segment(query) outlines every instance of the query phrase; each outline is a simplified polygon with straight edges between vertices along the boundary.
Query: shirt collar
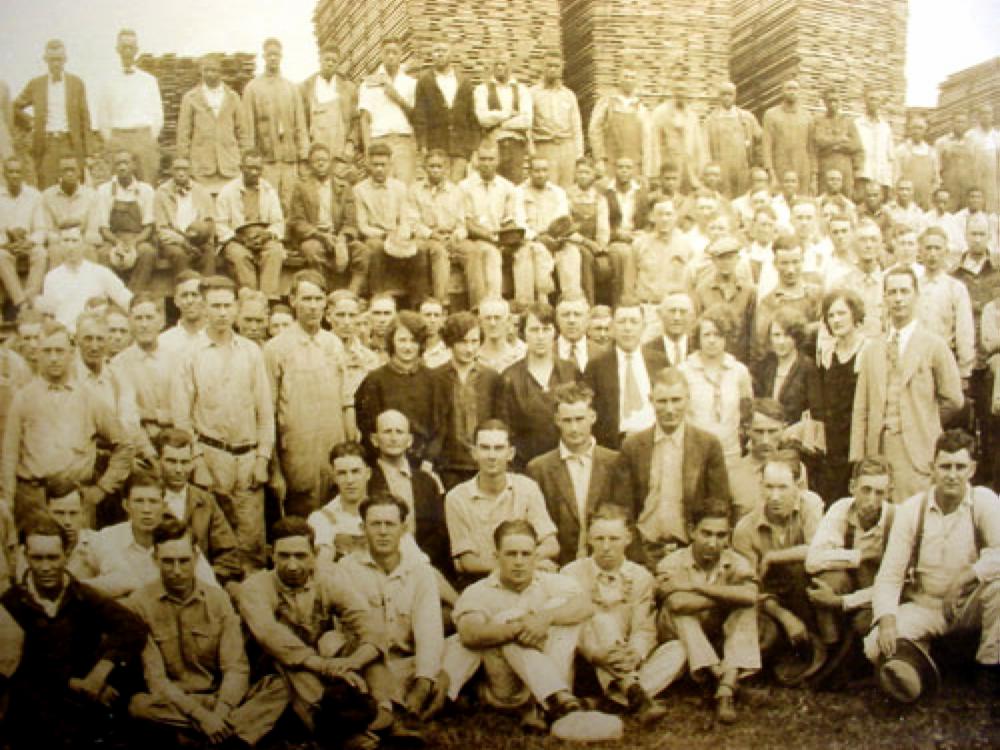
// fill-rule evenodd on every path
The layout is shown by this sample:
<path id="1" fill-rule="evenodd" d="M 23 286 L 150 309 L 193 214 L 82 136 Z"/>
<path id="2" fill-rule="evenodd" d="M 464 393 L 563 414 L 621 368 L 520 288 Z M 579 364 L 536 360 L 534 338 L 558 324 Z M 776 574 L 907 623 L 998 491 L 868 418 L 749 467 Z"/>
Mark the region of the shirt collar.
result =
<path id="1" fill-rule="evenodd" d="M 489 497 L 484 493 L 480 487 L 478 480 L 478 472 L 475 477 L 471 480 L 473 490 L 472 499 L 475 500 L 487 499 Z M 505 478 L 505 485 L 503 489 L 495 498 L 509 492 L 513 492 L 513 483 L 512 474 L 508 472 Z"/>
<path id="2" fill-rule="evenodd" d="M 56 616 L 67 596 L 72 579 L 68 573 L 63 572 L 63 587 L 58 597 L 54 600 L 50 600 L 42 597 L 36 587 L 33 577 L 29 572 L 25 577 L 25 589 L 32 600 L 51 618 Z"/>
<path id="3" fill-rule="evenodd" d="M 301 587 L 294 588 L 287 586 L 281 579 L 276 570 L 271 571 L 274 581 L 276 590 L 280 593 L 291 596 L 312 591 L 315 584 L 315 574 L 309 577 L 305 583 Z"/>
<path id="4" fill-rule="evenodd" d="M 596 441 L 592 436 L 587 448 L 581 453 L 573 453 L 560 439 L 559 446 L 559 453 L 561 461 L 565 461 L 576 458 L 592 460 Z"/>
<path id="5" fill-rule="evenodd" d="M 153 585 L 153 591 L 156 599 L 160 601 L 168 601 L 183 605 L 186 605 L 194 601 L 204 601 L 205 597 L 205 592 L 200 581 L 196 577 L 193 589 L 186 599 L 182 600 L 177 598 L 165 590 L 162 579 L 158 579 Z"/>
<path id="6" fill-rule="evenodd" d="M 759 529 L 766 528 L 770 530 L 777 528 L 788 528 L 798 521 L 801 514 L 802 501 L 800 492 L 798 499 L 797 507 L 793 509 L 784 527 L 779 527 L 772 523 L 768 518 L 765 507 L 761 507 L 755 512 L 758 514 L 754 524 L 755 528 Z"/>
<path id="7" fill-rule="evenodd" d="M 409 463 L 405 460 L 398 464 L 378 457 L 377 462 L 384 472 L 386 471 L 398 473 L 408 479 L 412 478 L 412 472 Z"/>
<path id="8" fill-rule="evenodd" d="M 972 488 L 971 485 L 967 485 L 965 493 L 962 500 L 960 502 L 957 509 L 967 507 L 971 509 L 973 502 Z M 928 508 L 935 510 L 943 515 L 945 515 L 939 504 L 937 498 L 937 493 L 936 489 L 932 487 L 929 491 L 931 496 Z"/>
<path id="9" fill-rule="evenodd" d="M 670 443 L 678 447 L 683 447 L 685 422 L 682 422 L 678 428 L 673 433 L 667 434 L 661 428 L 658 423 L 654 427 L 654 444 L 662 441 Z"/>

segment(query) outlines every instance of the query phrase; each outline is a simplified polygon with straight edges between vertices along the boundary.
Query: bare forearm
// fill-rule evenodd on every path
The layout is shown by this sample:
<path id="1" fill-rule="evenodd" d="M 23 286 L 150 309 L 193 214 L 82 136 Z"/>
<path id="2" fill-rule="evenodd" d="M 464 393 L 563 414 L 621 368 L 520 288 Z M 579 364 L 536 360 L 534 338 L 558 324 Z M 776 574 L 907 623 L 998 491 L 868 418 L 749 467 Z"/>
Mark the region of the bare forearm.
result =
<path id="1" fill-rule="evenodd" d="M 707 585 L 700 587 L 698 593 L 718 602 L 739 606 L 751 606 L 757 601 L 757 587 L 751 583 L 741 585 Z"/>
<path id="2" fill-rule="evenodd" d="M 460 623 L 458 627 L 459 638 L 464 646 L 473 649 L 483 649 L 506 644 L 515 641 L 520 630 L 517 624 L 511 623 L 486 623 L 464 626 Z"/>

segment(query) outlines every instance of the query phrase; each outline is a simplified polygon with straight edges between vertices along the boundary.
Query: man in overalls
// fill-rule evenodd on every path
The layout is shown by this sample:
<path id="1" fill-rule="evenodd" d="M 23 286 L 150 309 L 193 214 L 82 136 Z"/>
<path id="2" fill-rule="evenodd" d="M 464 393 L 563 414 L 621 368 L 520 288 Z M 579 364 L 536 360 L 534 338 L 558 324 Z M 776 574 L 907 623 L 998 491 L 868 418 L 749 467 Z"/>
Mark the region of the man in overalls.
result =
<path id="1" fill-rule="evenodd" d="M 594 304 L 601 286 L 601 301 L 617 302 L 615 278 L 620 278 L 623 260 L 620 255 L 609 253 L 610 227 L 609 210 L 606 198 L 594 185 L 596 174 L 593 161 L 585 156 L 576 161 L 575 184 L 566 191 L 575 232 L 568 238 L 580 248 L 582 265 L 581 274 L 581 285 L 589 303 Z M 606 289 L 608 280 L 610 274 L 610 289 Z"/>
<path id="2" fill-rule="evenodd" d="M 649 111 L 636 94 L 637 70 L 626 67 L 620 71 L 618 91 L 601 98 L 594 107 L 589 126 L 589 140 L 600 175 L 609 177 L 613 166 L 621 156 L 631 158 L 634 164 L 642 169 L 642 174 L 651 175 L 653 167 L 652 152 L 650 145 L 650 134 Z"/>
<path id="3" fill-rule="evenodd" d="M 150 241 L 154 225 L 154 190 L 149 184 L 138 180 L 135 175 L 135 163 L 133 155 L 129 151 L 119 150 L 114 157 L 114 177 L 98 187 L 99 231 L 104 244 L 98 251 L 98 256 L 102 262 L 112 267 L 126 282 L 133 292 L 147 291 L 154 268 L 156 252 Z"/>
<path id="4" fill-rule="evenodd" d="M 320 51 L 320 70 L 305 80 L 300 87 L 308 129 L 310 144 L 324 144 L 329 150 L 331 160 L 342 159 L 350 163 L 354 161 L 359 141 L 357 95 L 357 86 L 339 73 L 340 53 L 335 43 L 327 42 Z"/>

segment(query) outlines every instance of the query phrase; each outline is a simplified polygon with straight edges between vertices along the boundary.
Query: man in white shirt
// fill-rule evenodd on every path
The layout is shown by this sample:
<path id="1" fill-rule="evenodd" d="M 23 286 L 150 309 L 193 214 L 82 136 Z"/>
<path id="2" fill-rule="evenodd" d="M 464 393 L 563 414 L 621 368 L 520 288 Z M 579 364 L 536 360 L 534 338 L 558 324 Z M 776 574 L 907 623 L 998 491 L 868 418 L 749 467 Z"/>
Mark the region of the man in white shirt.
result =
<path id="1" fill-rule="evenodd" d="M 511 77 L 511 60 L 507 53 L 501 52 L 493 60 L 490 80 L 476 86 L 474 92 L 475 112 L 483 131 L 483 143 L 495 146 L 498 152 L 498 173 L 516 185 L 524 180 L 524 159 L 529 147 L 530 133 L 533 121 L 533 105 L 530 90 Z"/>
<path id="2" fill-rule="evenodd" d="M 989 489 L 970 485 L 975 469 L 975 440 L 959 429 L 945 432 L 936 440 L 932 470 L 933 485 L 898 507 L 889 540 L 872 591 L 873 618 L 876 626 L 865 640 L 865 653 L 877 668 L 880 687 L 899 702 L 912 703 L 923 694 L 927 682 L 940 679 L 929 653 L 931 640 L 962 632 L 979 631 L 979 646 L 976 658 L 980 670 L 995 683 L 1000 667 L 1000 558 L 1000 501 Z"/>
<path id="3" fill-rule="evenodd" d="M 366 150 L 377 144 L 384 144 L 391 149 L 392 157 L 391 168 L 393 177 L 407 184 L 411 183 L 416 175 L 416 144 L 411 119 L 415 102 L 416 80 L 404 72 L 400 63 L 402 49 L 401 40 L 395 37 L 388 37 L 382 41 L 381 64 L 376 72 L 364 80 L 359 88 L 358 99 L 362 131 Z"/>
<path id="4" fill-rule="evenodd" d="M 581 117 L 576 94 L 562 83 L 564 61 L 558 53 L 552 53 L 545 59 L 543 80 L 531 88 L 533 114 L 532 137 L 537 156 L 544 157 L 549 162 L 552 181 L 565 190 L 573 185 L 577 160 L 584 155 L 584 140 Z"/>
<path id="5" fill-rule="evenodd" d="M 133 295 L 117 275 L 106 267 L 85 259 L 85 245 L 79 228 L 62 229 L 58 234 L 59 249 L 63 255 L 64 263 L 45 274 L 43 285 L 43 297 L 53 306 L 55 318 L 69 329 L 74 331 L 77 318 L 84 309 L 87 301 L 94 297 L 108 298 L 123 309 L 127 309 Z"/>
<path id="6" fill-rule="evenodd" d="M 163 109 L 158 81 L 154 76 L 137 68 L 138 42 L 136 33 L 128 28 L 118 32 L 116 49 L 121 61 L 121 69 L 107 76 L 104 90 L 98 103 L 96 124 L 111 155 L 123 149 L 133 154 L 139 166 L 139 176 L 149 183 L 155 183 L 159 174 L 160 156 L 157 140 L 164 121 Z"/>
<path id="7" fill-rule="evenodd" d="M 0 187 L 0 281 L 7 296 L 14 305 L 20 305 L 28 298 L 36 296 L 41 290 L 47 262 L 47 254 L 45 248 L 45 227 L 40 193 L 34 188 L 23 183 L 23 163 L 16 156 L 4 160 L 3 169 L 4 182 Z M 20 259 L 27 259 L 29 267 L 27 280 L 22 287 L 17 265 Z"/>
<path id="8" fill-rule="evenodd" d="M 575 362 L 581 373 L 585 370 L 591 355 L 599 352 L 601 348 L 587 340 L 587 332 L 590 314 L 590 307 L 585 297 L 581 295 L 576 296 L 563 294 L 555 309 L 556 324 L 559 334 L 556 341 L 557 357 Z"/>
<path id="9" fill-rule="evenodd" d="M 882 187 L 884 196 L 893 183 L 893 137 L 890 124 L 880 111 L 883 99 L 879 92 L 867 89 L 864 94 L 865 112 L 854 121 L 863 149 L 860 169 L 856 169 L 854 195 L 862 195 L 866 184 L 875 183 Z"/>

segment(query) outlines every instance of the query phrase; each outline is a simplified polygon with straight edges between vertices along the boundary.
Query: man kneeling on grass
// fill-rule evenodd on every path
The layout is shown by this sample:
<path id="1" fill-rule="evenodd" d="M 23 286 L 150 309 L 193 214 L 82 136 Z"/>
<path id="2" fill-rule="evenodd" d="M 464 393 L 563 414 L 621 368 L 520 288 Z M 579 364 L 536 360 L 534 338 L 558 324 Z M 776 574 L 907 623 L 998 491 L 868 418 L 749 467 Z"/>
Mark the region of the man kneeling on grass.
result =
<path id="1" fill-rule="evenodd" d="M 659 594 L 665 598 L 661 616 L 666 631 L 675 633 L 685 650 L 692 678 L 700 683 L 712 678 L 716 683 L 717 719 L 728 724 L 736 720 L 734 701 L 738 680 L 759 670 L 761 663 L 757 631 L 757 585 L 755 573 L 749 562 L 730 547 L 731 524 L 731 505 L 724 500 L 708 499 L 693 512 L 689 525 L 690 546 L 675 551 L 661 561 L 657 569 Z M 713 641 L 721 639 L 723 644 L 723 657 L 719 657 Z"/>
<path id="2" fill-rule="evenodd" d="M 676 640 L 657 646 L 654 597 L 655 579 L 644 567 L 625 559 L 625 552 L 632 540 L 625 510 L 616 506 L 605 506 L 597 511 L 591 519 L 588 535 L 591 556 L 570 563 L 562 569 L 563 574 L 573 577 L 590 596 L 595 609 L 593 616 L 582 625 L 580 652 L 595 667 L 598 679 L 607 696 L 618 703 L 626 703 L 642 724 L 652 725 L 666 714 L 665 707 L 652 700 L 683 672 L 686 662 L 683 646 Z"/>
<path id="3" fill-rule="evenodd" d="M 482 666 L 485 674 L 479 685 L 479 696 L 482 702 L 495 708 L 510 710 L 524 709 L 524 726 L 534 729 L 546 728 L 537 710 L 541 706 L 550 722 L 579 709 L 580 704 L 571 691 L 572 666 L 581 626 L 592 614 L 591 602 L 575 580 L 565 575 L 538 571 L 538 536 L 532 524 L 524 520 L 502 522 L 493 533 L 499 567 L 484 579 L 469 586 L 458 599 L 452 616 L 459 633 L 447 640 L 443 669 L 450 679 L 449 696 L 454 701 L 462 688 Z"/>

